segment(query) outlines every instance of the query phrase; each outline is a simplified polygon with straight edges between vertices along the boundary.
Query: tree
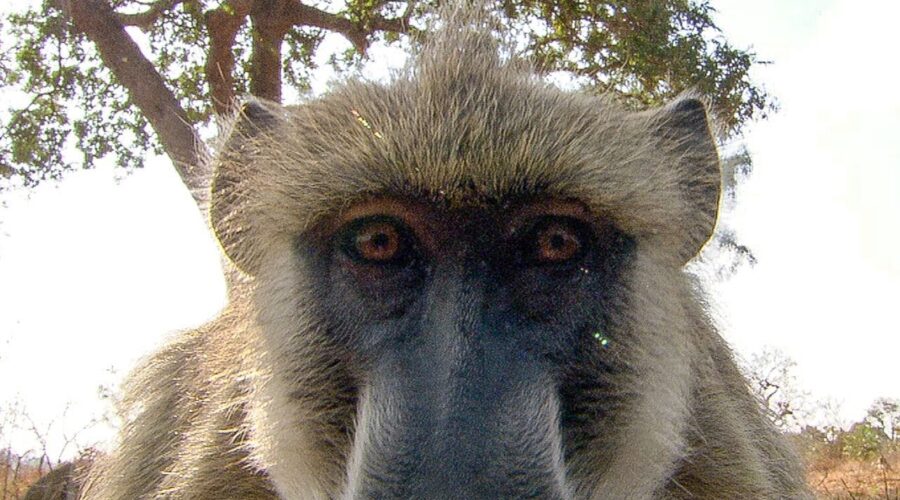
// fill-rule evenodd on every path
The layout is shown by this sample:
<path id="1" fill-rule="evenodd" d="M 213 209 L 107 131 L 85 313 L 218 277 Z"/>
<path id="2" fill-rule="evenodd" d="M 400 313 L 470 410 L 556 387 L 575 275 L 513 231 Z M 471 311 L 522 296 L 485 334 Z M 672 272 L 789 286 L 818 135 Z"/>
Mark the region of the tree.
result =
<path id="1" fill-rule="evenodd" d="M 891 443 L 897 443 L 900 438 L 900 400 L 889 398 L 878 398 L 868 409 L 865 421 L 874 429 L 881 432 Z"/>
<path id="2" fill-rule="evenodd" d="M 843 444 L 843 452 L 849 457 L 862 460 L 869 460 L 878 456 L 881 452 L 881 444 L 884 439 L 884 435 L 867 422 L 860 422 L 853 425 L 850 430 L 845 433 Z"/>
<path id="3" fill-rule="evenodd" d="M 280 102 L 286 87 L 306 93 L 322 40 L 329 32 L 341 35 L 348 43 L 346 51 L 332 55 L 330 63 L 343 70 L 365 58 L 368 48 L 379 42 L 407 47 L 425 36 L 430 14 L 438 0 L 412 1 L 358 0 L 331 3 L 295 0 L 45 0 L 40 7 L 8 15 L 2 29 L 3 51 L 15 54 L 11 60 L 0 59 L 0 78 L 4 85 L 28 97 L 26 105 L 8 109 L 0 134 L 0 177 L 13 185 L 32 186 L 78 168 L 91 168 L 100 158 L 111 156 L 124 168 L 141 167 L 148 152 L 166 153 L 202 208 L 207 177 L 202 168 L 207 134 L 218 115 L 229 115 L 237 96 L 248 94 Z M 747 74 L 759 61 L 753 52 L 737 49 L 727 42 L 712 20 L 713 9 L 706 0 L 611 0 L 592 2 L 533 0 L 487 0 L 496 22 L 511 25 L 523 52 L 541 72 L 566 71 L 580 84 L 600 92 L 614 92 L 635 109 L 656 105 L 690 88 L 710 97 L 724 139 L 738 134 L 744 125 L 773 109 L 770 97 Z"/>
<path id="4" fill-rule="evenodd" d="M 798 389 L 798 384 L 794 371 L 797 363 L 780 350 L 765 347 L 761 352 L 752 355 L 749 361 L 744 364 L 744 371 L 751 390 L 767 410 L 774 424 L 782 430 L 799 430 L 800 426 L 806 422 L 809 413 L 806 402 L 808 398 L 807 394 Z"/>

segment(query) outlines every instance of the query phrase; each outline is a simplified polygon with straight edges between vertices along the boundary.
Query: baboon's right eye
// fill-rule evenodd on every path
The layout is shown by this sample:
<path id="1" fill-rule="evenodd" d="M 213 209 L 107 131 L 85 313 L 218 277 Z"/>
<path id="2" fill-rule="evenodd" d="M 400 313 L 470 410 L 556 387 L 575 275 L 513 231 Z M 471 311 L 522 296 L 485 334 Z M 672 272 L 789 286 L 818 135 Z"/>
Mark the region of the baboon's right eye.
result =
<path id="1" fill-rule="evenodd" d="M 374 265 L 401 265 L 407 263 L 413 255 L 415 240 L 409 228 L 397 219 L 385 216 L 369 216 L 351 222 L 341 231 L 338 242 L 340 249 L 353 260 L 359 263 Z"/>

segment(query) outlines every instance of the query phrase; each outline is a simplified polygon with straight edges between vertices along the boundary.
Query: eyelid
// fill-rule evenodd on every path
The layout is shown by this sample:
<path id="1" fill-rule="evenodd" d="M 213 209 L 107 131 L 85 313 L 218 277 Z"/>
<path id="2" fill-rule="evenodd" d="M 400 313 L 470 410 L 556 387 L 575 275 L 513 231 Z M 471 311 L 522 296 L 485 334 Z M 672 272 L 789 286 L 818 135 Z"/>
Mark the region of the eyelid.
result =
<path id="1" fill-rule="evenodd" d="M 354 204 L 334 219 L 327 231 L 330 238 L 334 238 L 356 221 L 370 217 L 376 217 L 381 216 L 398 221 L 405 227 L 425 254 L 432 255 L 439 246 L 436 238 L 440 234 L 431 209 L 426 204 L 387 197 L 381 197 L 365 200 Z"/>
<path id="2" fill-rule="evenodd" d="M 582 202 L 567 200 L 547 200 L 525 205 L 518 209 L 511 218 L 507 226 L 507 236 L 511 237 L 534 227 L 535 222 L 546 217 L 555 217 L 574 220 L 588 228 L 592 234 L 596 232 L 594 221 L 588 208 Z"/>
<path id="3" fill-rule="evenodd" d="M 337 233 L 335 242 L 342 251 L 352 259 L 360 264 L 373 265 L 388 265 L 397 264 L 414 256 L 419 250 L 420 244 L 410 228 L 401 220 L 388 215 L 377 214 L 354 219 L 345 224 Z M 398 253 L 390 258 L 383 260 L 368 258 L 360 253 L 356 245 L 358 241 L 354 238 L 359 236 L 362 231 L 374 224 L 385 224 L 391 226 L 399 239 Z"/>
<path id="4" fill-rule="evenodd" d="M 583 220 L 568 216 L 548 215 L 537 216 L 529 220 L 528 224 L 521 226 L 513 237 L 519 257 L 527 265 L 545 266 L 565 265 L 580 260 L 593 245 L 597 237 L 591 225 Z M 568 258 L 559 260 L 543 259 L 537 256 L 539 249 L 538 245 L 543 231 L 555 225 L 562 226 L 573 233 L 579 246 L 575 254 Z"/>

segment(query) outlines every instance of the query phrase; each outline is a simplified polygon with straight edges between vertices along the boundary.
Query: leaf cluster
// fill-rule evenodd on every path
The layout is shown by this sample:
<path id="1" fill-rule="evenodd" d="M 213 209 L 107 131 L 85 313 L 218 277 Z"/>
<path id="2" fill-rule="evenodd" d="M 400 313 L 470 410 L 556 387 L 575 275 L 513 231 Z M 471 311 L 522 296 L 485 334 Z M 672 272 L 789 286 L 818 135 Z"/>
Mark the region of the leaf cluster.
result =
<path id="1" fill-rule="evenodd" d="M 600 91 L 617 93 L 636 109 L 660 105 L 688 89 L 710 98 L 725 137 L 737 133 L 748 121 L 765 116 L 772 108 L 772 100 L 766 92 L 749 78 L 749 70 L 756 64 L 763 64 L 753 52 L 737 49 L 726 40 L 712 18 L 714 11 L 707 1 L 673 0 L 618 0 L 597 2 L 533 0 L 519 1 L 503 0 L 502 11 L 516 24 L 528 26 L 529 49 L 539 66 L 548 70 L 563 70 L 581 78 L 584 83 Z"/>
<path id="2" fill-rule="evenodd" d="M 2 29 L 4 52 L 13 55 L 0 72 L 7 106 L 0 134 L 0 177 L 29 187 L 49 179 L 59 179 L 66 170 L 92 166 L 97 159 L 112 155 L 121 167 L 141 166 L 147 151 L 158 152 L 146 120 L 132 109 L 125 89 L 117 85 L 87 40 L 72 29 L 63 12 L 47 5 L 40 9 L 9 15 Z"/>

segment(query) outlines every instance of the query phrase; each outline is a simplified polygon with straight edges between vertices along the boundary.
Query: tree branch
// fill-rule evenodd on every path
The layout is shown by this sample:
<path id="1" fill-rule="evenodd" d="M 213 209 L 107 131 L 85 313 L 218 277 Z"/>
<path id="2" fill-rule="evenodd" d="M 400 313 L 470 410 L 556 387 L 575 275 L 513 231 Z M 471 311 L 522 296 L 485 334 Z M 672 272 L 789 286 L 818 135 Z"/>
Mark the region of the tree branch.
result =
<path id="1" fill-rule="evenodd" d="M 251 18 L 253 25 L 253 46 L 250 69 L 250 91 L 253 95 L 278 102 L 282 94 L 282 45 L 284 37 L 294 26 L 308 26 L 339 33 L 352 43 L 359 52 L 365 53 L 369 43 L 369 36 L 376 31 L 386 31 L 408 33 L 415 2 L 411 2 L 402 16 L 397 18 L 387 18 L 376 16 L 363 26 L 348 19 L 305 4 L 300 0 L 226 0 L 218 8 L 207 11 L 206 16 L 207 29 L 210 39 L 210 51 L 206 66 L 206 76 L 210 86 L 215 112 L 219 115 L 229 114 L 235 101 L 234 80 L 235 61 L 233 50 L 237 34 L 247 17 Z"/>
<path id="2" fill-rule="evenodd" d="M 256 0 L 250 14 L 253 25 L 253 39 L 250 72 L 250 90 L 253 95 L 276 102 L 280 102 L 282 93 L 282 44 L 285 34 L 294 26 L 290 21 L 291 12 L 295 7 L 290 0 Z"/>
<path id="3" fill-rule="evenodd" d="M 290 22 L 294 25 L 303 25 L 315 27 L 339 33 L 345 37 L 360 52 L 364 54 L 368 46 L 366 33 L 356 25 L 349 20 L 338 15 L 329 13 L 311 6 L 305 5 L 298 0 L 288 0 L 293 6 L 290 12 Z"/>
<path id="4" fill-rule="evenodd" d="M 359 52 L 364 54 L 369 44 L 368 38 L 374 31 L 388 31 L 402 33 L 409 33 L 409 20 L 413 10 L 408 8 L 404 16 L 399 18 L 385 18 L 381 16 L 375 16 L 368 27 L 361 26 L 343 17 L 304 4 L 299 0 L 285 0 L 291 7 L 287 21 L 294 25 L 302 25 L 315 27 L 339 33 L 352 43 Z"/>
<path id="5" fill-rule="evenodd" d="M 172 161 L 176 169 L 202 211 L 206 210 L 206 184 L 208 180 L 203 169 L 201 158 L 205 145 L 187 119 L 186 113 L 153 65 L 143 54 L 138 46 L 125 30 L 107 0 L 62 0 L 62 4 L 77 29 L 84 33 L 95 44 L 104 63 L 127 90 L 131 100 L 141 111 L 156 133 L 164 150 Z"/>
<path id="6" fill-rule="evenodd" d="M 121 24 L 127 26 L 133 26 L 145 31 L 151 27 L 164 12 L 173 8 L 186 0 L 159 0 L 150 6 L 150 8 L 142 12 L 131 14 L 116 13 L 116 17 Z"/>
<path id="7" fill-rule="evenodd" d="M 223 3 L 219 8 L 207 11 L 206 16 L 207 31 L 210 38 L 210 48 L 205 70 L 206 77 L 209 84 L 214 108 L 217 115 L 228 115 L 235 100 L 234 77 L 235 60 L 233 49 L 238 31 L 243 24 L 253 5 L 253 0 L 230 0 Z"/>

